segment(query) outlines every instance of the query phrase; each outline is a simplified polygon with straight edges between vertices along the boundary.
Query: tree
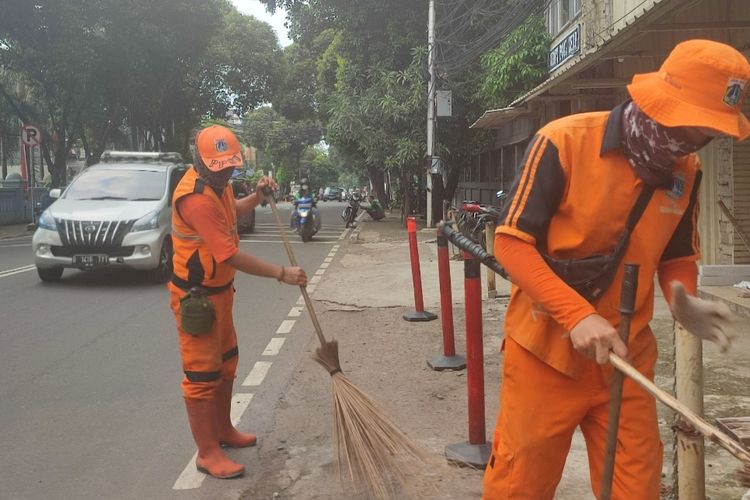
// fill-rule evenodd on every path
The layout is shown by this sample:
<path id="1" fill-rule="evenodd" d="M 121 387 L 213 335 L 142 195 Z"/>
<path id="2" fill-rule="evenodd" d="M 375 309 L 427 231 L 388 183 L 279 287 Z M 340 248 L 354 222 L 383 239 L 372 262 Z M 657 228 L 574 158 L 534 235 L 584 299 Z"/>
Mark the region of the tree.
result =
<path id="1" fill-rule="evenodd" d="M 321 131 L 319 125 L 312 121 L 292 121 L 285 118 L 270 107 L 263 107 L 247 115 L 244 120 L 244 139 L 250 144 L 254 146 L 277 167 L 284 166 L 289 172 L 295 172 L 294 176 L 298 179 L 306 176 L 306 172 L 303 172 L 302 156 L 304 151 L 309 147 L 320 142 L 321 138 Z"/>
<path id="2" fill-rule="evenodd" d="M 55 186 L 64 181 L 66 152 L 78 138 L 82 139 L 89 164 L 96 161 L 104 148 L 112 144 L 139 150 L 175 150 L 187 155 L 190 136 L 203 117 L 212 116 L 224 119 L 229 112 L 239 115 L 270 100 L 279 77 L 277 58 L 280 52 L 276 38 L 269 25 L 241 14 L 226 0 L 54 0 L 5 0 L 0 21 L 0 69 L 21 75 L 34 104 L 30 106 L 19 93 L 7 89 L 0 78 L 0 96 L 22 121 L 33 120 L 47 130 L 46 153 Z M 58 138 L 59 147 L 53 148 L 54 161 L 48 147 L 52 136 Z"/>

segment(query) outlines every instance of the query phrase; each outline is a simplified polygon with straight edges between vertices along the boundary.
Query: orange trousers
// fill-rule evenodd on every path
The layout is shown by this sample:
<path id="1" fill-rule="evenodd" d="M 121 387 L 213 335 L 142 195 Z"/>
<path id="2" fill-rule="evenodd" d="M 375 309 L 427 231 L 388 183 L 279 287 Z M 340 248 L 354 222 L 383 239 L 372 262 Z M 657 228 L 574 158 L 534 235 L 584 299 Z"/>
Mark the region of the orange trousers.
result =
<path id="1" fill-rule="evenodd" d="M 185 333 L 180 327 L 180 299 L 187 293 L 170 283 L 168 286 L 171 293 L 170 305 L 175 317 L 179 338 L 179 344 L 183 369 L 185 375 L 182 382 L 183 397 L 191 399 L 213 399 L 215 390 L 222 380 L 234 380 L 238 359 L 237 338 L 232 315 L 234 290 L 231 286 L 219 293 L 207 296 L 215 306 L 216 317 L 209 334 L 196 336 Z"/>
<path id="2" fill-rule="evenodd" d="M 575 380 L 553 369 L 511 339 L 505 338 L 503 376 L 500 396 L 501 406 L 494 437 L 492 451 L 484 477 L 483 500 L 537 500 L 552 499 L 562 474 L 574 431 L 580 425 L 586 442 L 592 490 L 599 499 L 605 450 L 610 394 L 602 369 L 594 360 L 588 362 L 582 379 Z M 612 494 L 613 500 L 659 500 L 663 450 L 659 433 L 654 399 L 627 377 L 624 382 Z M 657 352 L 654 336 L 649 334 L 651 345 L 641 352 L 635 366 L 652 381 Z"/>

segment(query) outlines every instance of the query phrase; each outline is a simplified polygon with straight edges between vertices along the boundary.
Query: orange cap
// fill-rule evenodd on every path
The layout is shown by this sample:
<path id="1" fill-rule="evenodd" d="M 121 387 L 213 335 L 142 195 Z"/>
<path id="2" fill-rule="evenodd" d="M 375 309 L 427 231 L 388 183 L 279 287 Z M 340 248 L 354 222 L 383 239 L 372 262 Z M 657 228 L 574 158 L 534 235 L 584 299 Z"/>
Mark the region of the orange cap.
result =
<path id="1" fill-rule="evenodd" d="M 657 72 L 634 75 L 632 83 L 627 87 L 633 100 L 643 112 L 660 124 L 669 127 L 703 127 L 713 129 L 742 140 L 750 134 L 750 121 L 742 114 L 741 109 L 750 81 L 750 65 L 745 57 L 731 46 L 714 41 L 697 39 L 683 42 L 675 47 Z"/>
<path id="2" fill-rule="evenodd" d="M 233 132 L 228 128 L 218 125 L 212 125 L 199 131 L 196 137 L 196 149 L 204 165 L 210 170 L 215 172 L 229 168 L 239 167 L 243 165 L 240 143 Z"/>

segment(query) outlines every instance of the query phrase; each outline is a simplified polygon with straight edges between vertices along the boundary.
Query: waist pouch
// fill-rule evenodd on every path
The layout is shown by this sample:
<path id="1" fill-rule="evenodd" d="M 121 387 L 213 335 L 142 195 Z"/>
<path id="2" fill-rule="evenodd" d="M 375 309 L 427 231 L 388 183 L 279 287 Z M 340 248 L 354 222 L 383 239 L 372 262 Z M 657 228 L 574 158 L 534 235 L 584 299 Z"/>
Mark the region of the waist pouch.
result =
<path id="1" fill-rule="evenodd" d="M 631 233 L 646 207 L 653 193 L 653 188 L 645 186 L 628 217 L 625 230 L 620 236 L 614 250 L 608 255 L 599 254 L 579 259 L 557 259 L 540 251 L 543 258 L 550 267 L 554 273 L 589 302 L 594 303 L 611 286 L 627 247 Z"/>
<path id="2" fill-rule="evenodd" d="M 616 249 L 611 255 L 596 255 L 580 259 L 558 259 L 542 254 L 543 258 L 555 274 L 589 302 L 593 303 L 608 289 L 615 277 L 623 252 Z"/>
<path id="3" fill-rule="evenodd" d="M 204 293 L 192 290 L 180 299 L 180 313 L 181 329 L 188 334 L 195 336 L 205 335 L 210 333 L 215 317 L 215 306 L 211 301 Z"/>

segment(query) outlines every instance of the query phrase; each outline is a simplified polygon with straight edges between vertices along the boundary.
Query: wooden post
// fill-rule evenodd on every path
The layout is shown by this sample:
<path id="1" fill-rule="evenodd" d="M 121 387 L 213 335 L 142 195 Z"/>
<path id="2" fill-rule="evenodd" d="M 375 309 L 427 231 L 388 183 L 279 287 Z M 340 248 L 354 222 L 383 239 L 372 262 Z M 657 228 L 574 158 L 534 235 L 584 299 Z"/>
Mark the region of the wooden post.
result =
<path id="1" fill-rule="evenodd" d="M 675 342 L 675 395 L 678 400 L 699 416 L 703 417 L 703 383 L 702 344 L 700 339 L 686 331 L 679 323 L 675 322 L 674 338 Z M 678 415 L 675 429 L 676 437 L 675 441 L 677 465 L 675 469 L 676 473 L 677 498 L 694 499 L 706 499 L 705 490 L 704 441 L 703 435 L 695 431 L 683 431 L 683 427 L 690 429 L 690 425 L 684 426 L 680 425 L 682 421 Z"/>
<path id="2" fill-rule="evenodd" d="M 486 250 L 489 254 L 494 256 L 494 248 L 495 226 L 492 222 L 488 222 L 485 227 Z M 494 298 L 497 296 L 496 285 L 496 275 L 487 265 L 486 267 L 487 276 L 488 298 Z"/>

